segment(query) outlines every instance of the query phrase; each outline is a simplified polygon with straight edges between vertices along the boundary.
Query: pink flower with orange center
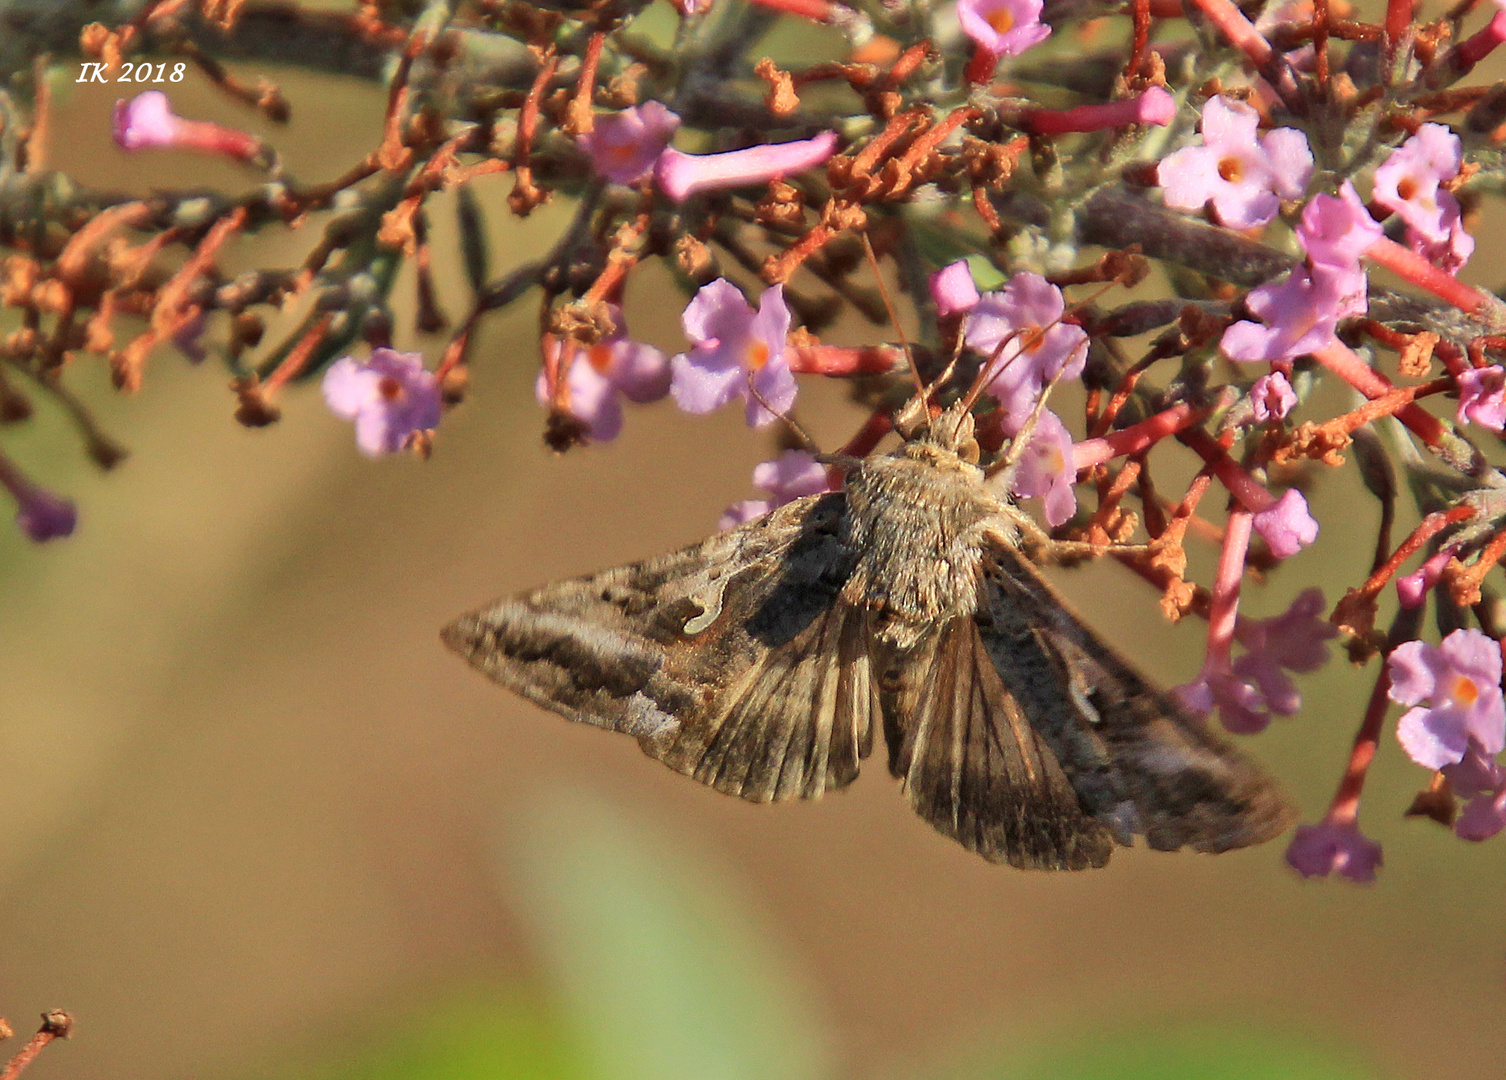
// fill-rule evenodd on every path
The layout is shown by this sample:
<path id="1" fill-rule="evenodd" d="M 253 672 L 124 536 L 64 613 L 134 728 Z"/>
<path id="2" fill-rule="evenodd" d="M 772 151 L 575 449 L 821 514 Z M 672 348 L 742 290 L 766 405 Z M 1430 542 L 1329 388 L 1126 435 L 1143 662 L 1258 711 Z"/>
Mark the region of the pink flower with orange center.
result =
<path id="1" fill-rule="evenodd" d="M 1436 647 L 1420 641 L 1409 641 L 1395 648 L 1388 658 L 1391 700 L 1413 707 L 1398 721 L 1397 736 L 1407 754 L 1418 764 L 1434 770 L 1463 761 L 1472 738 L 1484 754 L 1492 756 L 1506 748 L 1506 703 L 1501 692 L 1502 660 L 1499 643 L 1477 629 L 1455 629 Z"/>
<path id="2" fill-rule="evenodd" d="M 707 413 L 739 397 L 746 402 L 747 423 L 755 427 L 771 423 L 794 404 L 797 388 L 784 353 L 791 317 L 779 284 L 768 289 L 762 294 L 756 313 L 733 283 L 719 278 L 700 289 L 685 310 L 681 320 L 687 337 L 694 343 L 692 349 L 671 359 L 672 394 L 678 406 L 691 413 Z"/>

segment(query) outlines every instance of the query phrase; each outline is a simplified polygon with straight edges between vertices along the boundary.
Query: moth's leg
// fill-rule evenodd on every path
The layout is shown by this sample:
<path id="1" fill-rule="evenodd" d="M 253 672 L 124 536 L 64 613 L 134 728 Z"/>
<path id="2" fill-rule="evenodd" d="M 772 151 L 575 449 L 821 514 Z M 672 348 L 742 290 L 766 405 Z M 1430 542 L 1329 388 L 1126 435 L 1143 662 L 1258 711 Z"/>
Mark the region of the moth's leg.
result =
<path id="1" fill-rule="evenodd" d="M 1126 544 L 1114 543 L 1101 545 L 1080 541 L 1058 540 L 1052 537 L 1032 519 L 1024 514 L 1018 514 L 1014 523 L 1020 528 L 1022 544 L 1029 549 L 1033 561 L 1060 561 L 1079 558 L 1097 558 L 1107 555 L 1140 555 L 1152 553 L 1158 546 L 1154 541 L 1141 544 Z"/>

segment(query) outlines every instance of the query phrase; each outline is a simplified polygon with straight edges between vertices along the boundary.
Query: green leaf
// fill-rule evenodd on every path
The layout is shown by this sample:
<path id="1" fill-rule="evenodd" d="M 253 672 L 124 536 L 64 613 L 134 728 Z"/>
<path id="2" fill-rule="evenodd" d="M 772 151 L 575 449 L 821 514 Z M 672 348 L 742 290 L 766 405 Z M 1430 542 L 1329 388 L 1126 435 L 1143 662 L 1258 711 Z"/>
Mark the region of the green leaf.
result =
<path id="1" fill-rule="evenodd" d="M 588 797 L 543 796 L 513 834 L 506 868 L 514 872 L 510 882 L 536 931 L 535 943 L 603 1080 L 811 1080 L 829 1075 L 825 1040 L 803 989 L 727 884 L 706 869 L 708 859 L 683 850 L 631 820 L 621 809 Z"/>

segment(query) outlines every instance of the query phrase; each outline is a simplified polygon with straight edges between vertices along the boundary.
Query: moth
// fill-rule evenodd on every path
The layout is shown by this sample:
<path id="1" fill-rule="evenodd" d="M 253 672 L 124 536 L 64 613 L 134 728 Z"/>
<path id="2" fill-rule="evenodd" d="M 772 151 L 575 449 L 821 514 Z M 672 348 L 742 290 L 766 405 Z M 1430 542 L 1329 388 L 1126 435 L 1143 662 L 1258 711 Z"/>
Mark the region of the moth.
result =
<path id="1" fill-rule="evenodd" d="M 1022 552 L 1028 516 L 986 484 L 967 401 L 901 426 L 907 440 L 892 455 L 829 459 L 845 472 L 844 490 L 795 500 L 763 517 L 671 554 L 536 589 L 462 616 L 443 629 L 443 641 L 491 679 L 568 719 L 632 735 L 646 754 L 707 785 L 754 802 L 817 797 L 853 782 L 881 729 L 890 769 L 917 814 L 973 853 L 1018 867 L 1073 870 L 1103 866 L 1114 848 L 1141 834 L 1152 849 L 1220 852 L 1269 840 L 1290 824 L 1289 806 L 1260 769 L 1132 668 L 1070 613 Z"/>

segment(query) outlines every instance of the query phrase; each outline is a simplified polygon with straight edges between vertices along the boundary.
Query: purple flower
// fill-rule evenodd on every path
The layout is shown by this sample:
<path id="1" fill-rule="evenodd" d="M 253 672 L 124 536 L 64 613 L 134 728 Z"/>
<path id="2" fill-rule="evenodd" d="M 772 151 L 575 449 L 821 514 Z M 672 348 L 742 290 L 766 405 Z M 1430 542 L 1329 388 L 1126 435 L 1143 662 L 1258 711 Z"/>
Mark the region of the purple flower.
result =
<path id="1" fill-rule="evenodd" d="M 371 458 L 403 450 L 413 434 L 434 429 L 440 421 L 440 389 L 435 375 L 424 368 L 422 354 L 398 352 L 379 347 L 364 364 L 349 356 L 335 361 L 325 373 L 322 386 L 326 404 L 335 415 L 355 423 L 357 444 L 362 453 Z"/>
<path id="2" fill-rule="evenodd" d="M 1506 746 L 1506 705 L 1501 692 L 1502 657 L 1498 643 L 1476 629 L 1459 629 L 1446 636 L 1438 647 L 1412 640 L 1397 647 L 1388 658 L 1391 700 L 1413 707 L 1400 718 L 1396 734 L 1404 749 L 1415 762 L 1434 770 L 1462 761 L 1472 737 L 1486 755 L 1496 755 Z"/>
<path id="3" fill-rule="evenodd" d="M 1461 142 L 1457 135 L 1442 124 L 1428 123 L 1423 125 L 1375 170 L 1373 193 L 1374 201 L 1394 212 L 1413 230 L 1434 243 L 1448 239 L 1448 229 L 1445 222 L 1451 211 L 1454 218 L 1459 216 L 1458 200 L 1439 184 L 1458 175 L 1461 162 Z"/>
<path id="4" fill-rule="evenodd" d="M 1461 762 L 1445 766 L 1440 770 L 1449 783 L 1455 795 L 1468 801 L 1454 824 L 1455 833 L 1462 839 L 1478 842 L 1489 838 L 1506 827 L 1506 771 L 1471 736 Z"/>
<path id="5" fill-rule="evenodd" d="M 1249 394 L 1256 422 L 1284 419 L 1297 404 L 1297 397 L 1286 375 L 1280 371 L 1273 371 L 1255 380 Z"/>
<path id="6" fill-rule="evenodd" d="M 1319 263 L 1295 268 L 1284 280 L 1255 287 L 1247 296 L 1245 304 L 1265 325 L 1246 320 L 1234 323 L 1226 329 L 1220 343 L 1221 351 L 1232 360 L 1247 362 L 1272 362 L 1301 356 L 1332 343 L 1339 321 L 1366 312 L 1367 277 L 1357 264 L 1349 269 Z"/>
<path id="7" fill-rule="evenodd" d="M 836 134 L 828 131 L 808 139 L 779 144 L 763 145 L 715 154 L 693 155 L 667 148 L 659 154 L 655 167 L 655 175 L 659 188 L 673 201 L 678 203 L 701 191 L 718 190 L 771 181 L 822 164 L 832 156 L 836 148 Z"/>
<path id="8" fill-rule="evenodd" d="M 1039 415 L 1029 443 L 1020 457 L 1010 480 L 1010 490 L 1016 496 L 1026 498 L 1043 497 L 1043 508 L 1048 525 L 1054 528 L 1071 518 L 1077 511 L 1075 491 L 1076 471 L 1073 465 L 1073 439 L 1063 423 L 1050 409 L 1043 409 Z M 1019 433 L 1020 428 L 1011 426 L 1006 417 L 1006 429 L 1012 438 Z"/>
<path id="9" fill-rule="evenodd" d="M 1459 387 L 1459 401 L 1457 409 L 1457 419 L 1460 424 L 1472 421 L 1494 431 L 1501 432 L 1506 426 L 1506 370 L 1497 364 L 1480 368 L 1470 367 L 1456 377 Z"/>
<path id="10" fill-rule="evenodd" d="M 0 482 L 17 501 L 16 524 L 33 541 L 39 543 L 71 535 L 76 525 L 77 515 L 75 504 L 70 500 L 55 495 L 29 480 L 7 457 L 0 455 Z"/>
<path id="11" fill-rule="evenodd" d="M 1087 336 L 1080 326 L 1061 321 L 1066 307 L 1061 290 L 1036 273 L 1022 272 L 1014 275 L 1002 290 L 983 294 L 972 308 L 963 327 L 966 345 L 991 359 L 990 369 L 996 372 L 986 390 L 998 400 L 1010 418 L 1007 425 L 1019 430 L 1045 386 L 1057 379 L 1074 379 L 1082 373 L 1087 357 Z"/>
<path id="12" fill-rule="evenodd" d="M 1286 862 L 1305 877 L 1324 877 L 1336 873 L 1357 883 L 1372 883 L 1375 879 L 1376 871 L 1383 863 L 1381 847 L 1360 832 L 1355 822 L 1328 819 L 1315 825 L 1304 825 L 1297 828 L 1286 852 Z"/>
<path id="13" fill-rule="evenodd" d="M 659 349 L 627 339 L 620 312 L 614 309 L 614 320 L 617 330 L 613 336 L 576 352 L 567 377 L 566 406 L 570 414 L 587 425 L 587 436 L 591 441 L 604 442 L 614 439 L 621 430 L 623 415 L 620 397 L 642 404 L 662 399 L 670 390 L 670 372 L 668 359 Z M 546 408 L 555 402 L 546 373 L 542 369 L 536 382 L 536 399 Z M 551 340 L 552 349 L 558 351 L 558 342 Z"/>
<path id="14" fill-rule="evenodd" d="M 247 133 L 210 122 L 187 120 L 172 113 L 168 96 L 159 91 L 145 91 L 129 101 L 117 100 L 112 112 L 112 135 L 117 144 L 128 151 L 150 148 L 180 147 L 221 154 L 245 161 L 256 161 L 263 155 L 263 146 L 257 138 Z"/>
<path id="15" fill-rule="evenodd" d="M 1257 140 L 1258 113 L 1250 105 L 1213 96 L 1204 106 L 1201 125 L 1203 145 L 1179 149 L 1162 160 L 1157 170 L 1166 206 L 1184 210 L 1196 210 L 1211 202 L 1217 221 L 1230 228 L 1245 229 L 1265 225 L 1277 215 L 1281 200 L 1301 199 L 1313 170 L 1313 160 L 1305 134 L 1293 128 L 1277 128 Z"/>
<path id="16" fill-rule="evenodd" d="M 1052 32 L 1050 27 L 1041 23 L 1042 0 L 959 0 L 957 7 L 958 20 L 965 34 L 975 42 L 980 50 L 996 60 L 1005 56 L 1015 56 L 1045 40 Z"/>
<path id="17" fill-rule="evenodd" d="M 776 459 L 759 463 L 753 470 L 753 485 L 768 493 L 768 498 L 741 501 L 728 508 L 720 520 L 719 529 L 726 530 L 755 519 L 778 507 L 804 496 L 819 494 L 833 490 L 826 469 L 808 452 L 791 450 L 783 453 Z"/>
<path id="18" fill-rule="evenodd" d="M 605 116 L 596 117 L 592 131 L 576 140 L 581 149 L 589 156 L 596 171 L 611 181 L 622 184 L 634 184 L 651 173 L 660 154 L 664 151 L 680 124 L 680 118 L 659 102 L 651 101 Z"/>
<path id="19" fill-rule="evenodd" d="M 1276 558 L 1290 557 L 1315 540 L 1319 530 L 1318 524 L 1311 515 L 1304 496 L 1297 489 L 1288 489 L 1269 507 L 1254 514 L 1252 520 L 1254 531 L 1264 538 Z"/>
<path id="20" fill-rule="evenodd" d="M 1417 253 L 1434 265 L 1451 274 L 1455 273 L 1467 263 L 1475 249 L 1475 240 L 1464 228 L 1459 209 L 1455 206 L 1445 217 L 1446 237 L 1441 240 L 1433 241 L 1409 227 L 1407 231 L 1408 244 Z"/>
<path id="21" fill-rule="evenodd" d="M 981 298 L 966 260 L 957 260 L 930 276 L 930 293 L 939 315 L 943 318 L 971 310 Z"/>
<path id="22" fill-rule="evenodd" d="M 1345 180 L 1337 196 L 1322 194 L 1315 196 L 1304 209 L 1296 234 L 1314 268 L 1321 264 L 1346 270 L 1357 270 L 1360 257 L 1384 235 L 1381 225 L 1375 221 L 1359 198 L 1351 182 Z"/>
<path id="23" fill-rule="evenodd" d="M 1320 617 L 1327 605 L 1321 590 L 1314 588 L 1303 591 L 1283 614 L 1263 620 L 1237 619 L 1233 636 L 1246 650 L 1232 665 L 1210 659 L 1197 680 L 1176 690 L 1185 705 L 1206 716 L 1216 708 L 1226 729 L 1243 735 L 1263 731 L 1275 715 L 1290 716 L 1301 710 L 1301 694 L 1286 672 L 1313 673 L 1330 659 L 1326 642 L 1336 636 L 1339 630 Z"/>
<path id="24" fill-rule="evenodd" d="M 747 423 L 763 427 L 777 418 L 750 393 L 750 387 L 778 413 L 785 413 L 794 403 L 797 387 L 785 356 L 785 344 L 791 317 L 780 286 L 776 285 L 763 292 L 757 314 L 734 285 L 722 278 L 702 287 L 684 310 L 682 322 L 686 335 L 694 343 L 691 351 L 671 359 L 672 394 L 679 407 L 691 413 L 707 413 L 740 396 L 746 403 Z"/>

